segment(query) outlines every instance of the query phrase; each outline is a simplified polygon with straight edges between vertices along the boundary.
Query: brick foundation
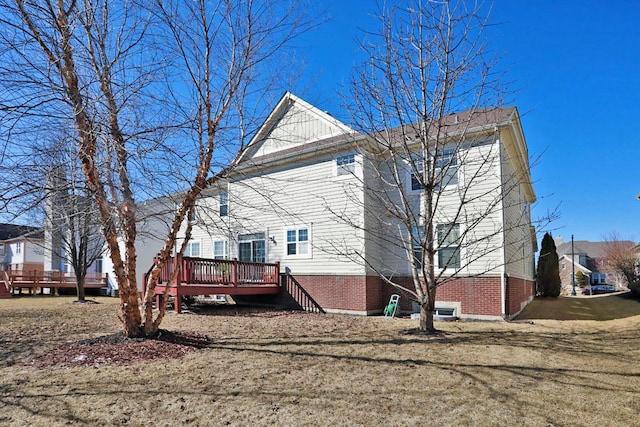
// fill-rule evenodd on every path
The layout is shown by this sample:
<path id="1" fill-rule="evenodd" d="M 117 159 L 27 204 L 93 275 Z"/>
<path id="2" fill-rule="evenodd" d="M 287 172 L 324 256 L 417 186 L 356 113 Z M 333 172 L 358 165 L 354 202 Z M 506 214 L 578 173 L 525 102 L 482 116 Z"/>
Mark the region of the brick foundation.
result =
<path id="1" fill-rule="evenodd" d="M 410 311 L 413 296 L 384 282 L 377 276 L 294 275 L 298 281 L 323 308 L 328 311 L 358 314 L 373 314 L 380 313 L 388 302 L 391 295 L 395 293 L 400 295 L 401 310 Z M 437 300 L 459 304 L 459 317 L 488 317 L 493 318 L 502 317 L 502 298 L 500 277 L 482 276 L 484 277 L 460 278 L 443 285 L 437 289 Z M 507 292 L 506 317 L 511 317 L 520 312 L 533 297 L 535 289 L 534 282 L 509 277 L 505 282 Z M 410 276 L 393 279 L 408 289 L 412 289 L 413 285 Z"/>

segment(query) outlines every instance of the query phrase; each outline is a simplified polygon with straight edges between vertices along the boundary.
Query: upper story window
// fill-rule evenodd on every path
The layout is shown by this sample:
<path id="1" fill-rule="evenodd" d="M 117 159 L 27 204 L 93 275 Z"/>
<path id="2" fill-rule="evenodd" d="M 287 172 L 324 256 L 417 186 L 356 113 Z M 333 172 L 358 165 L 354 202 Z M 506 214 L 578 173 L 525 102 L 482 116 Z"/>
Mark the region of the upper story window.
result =
<path id="1" fill-rule="evenodd" d="M 229 254 L 229 250 L 228 241 L 224 240 L 217 240 L 213 242 L 213 251 L 214 259 L 228 259 Z"/>
<path id="2" fill-rule="evenodd" d="M 435 159 L 434 189 L 438 190 L 445 187 L 458 184 L 458 167 L 457 154 L 455 148 L 451 147 L 442 150 Z M 410 167 L 411 167 L 410 180 L 410 187 L 411 191 L 418 191 L 422 189 L 424 183 L 422 175 L 424 171 L 424 160 L 418 154 L 412 156 Z M 427 176 L 426 180 L 430 179 Z"/>
<path id="3" fill-rule="evenodd" d="M 189 241 L 185 250 L 184 255 L 184 256 L 189 257 L 200 257 L 200 246 L 201 246 L 199 241 Z"/>
<path id="4" fill-rule="evenodd" d="M 439 224 L 436 229 L 438 241 L 440 248 L 438 251 L 438 264 L 440 268 L 460 269 L 460 237 L 459 224 Z"/>
<path id="5" fill-rule="evenodd" d="M 296 229 L 290 229 L 286 230 L 286 239 L 287 243 L 286 248 L 286 256 L 310 256 L 310 234 L 308 228 L 298 228 Z"/>
<path id="6" fill-rule="evenodd" d="M 228 215 L 228 192 L 224 191 L 219 194 L 219 216 L 223 217 Z"/>
<path id="7" fill-rule="evenodd" d="M 412 191 L 420 191 L 423 187 L 421 183 L 422 179 L 422 175 L 424 170 L 424 162 L 421 158 L 417 158 L 412 156 L 412 170 L 410 180 L 410 187 Z"/>
<path id="8" fill-rule="evenodd" d="M 15 245 L 15 252 L 16 254 L 20 254 L 22 251 L 22 242 L 17 242 Z"/>
<path id="9" fill-rule="evenodd" d="M 188 215 L 188 221 L 191 222 L 195 222 L 196 220 L 197 219 L 195 205 L 193 208 L 189 210 Z"/>
<path id="10" fill-rule="evenodd" d="M 348 154 L 339 156 L 336 157 L 336 175 L 340 176 L 341 175 L 353 174 L 355 171 L 355 155 L 353 152 Z"/>

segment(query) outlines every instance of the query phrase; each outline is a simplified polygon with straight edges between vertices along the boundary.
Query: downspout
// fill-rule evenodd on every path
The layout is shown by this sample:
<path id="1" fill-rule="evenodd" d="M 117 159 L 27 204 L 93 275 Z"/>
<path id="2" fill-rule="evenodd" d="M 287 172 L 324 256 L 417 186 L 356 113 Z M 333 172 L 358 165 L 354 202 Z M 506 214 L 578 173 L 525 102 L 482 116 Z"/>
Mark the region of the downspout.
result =
<path id="1" fill-rule="evenodd" d="M 499 128 L 496 126 L 495 130 L 497 134 L 496 140 L 498 148 L 499 159 L 500 193 L 501 191 L 500 200 L 501 218 L 502 240 L 502 256 L 500 272 L 501 292 L 501 315 L 505 320 L 507 315 L 506 296 L 506 253 L 505 234 L 506 236 L 505 225 L 504 192 L 502 154 L 502 150 L 501 141 L 499 137 Z"/>

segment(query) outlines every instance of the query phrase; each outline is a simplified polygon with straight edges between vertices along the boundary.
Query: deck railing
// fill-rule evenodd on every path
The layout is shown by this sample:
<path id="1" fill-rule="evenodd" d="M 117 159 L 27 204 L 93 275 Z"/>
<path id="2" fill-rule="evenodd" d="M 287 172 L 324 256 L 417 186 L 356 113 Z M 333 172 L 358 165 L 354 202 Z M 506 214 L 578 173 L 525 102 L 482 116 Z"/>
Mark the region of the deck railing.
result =
<path id="1" fill-rule="evenodd" d="M 193 284 L 204 285 L 279 285 L 279 263 L 260 263 L 232 260 L 210 259 L 191 257 L 173 257 L 162 270 L 159 277 L 159 283 L 168 283 L 176 269 L 180 268 L 178 282 L 185 285 Z"/>
<path id="2" fill-rule="evenodd" d="M 11 287 L 23 287 L 27 288 L 38 287 L 75 287 L 77 280 L 75 274 L 58 271 L 24 270 L 9 270 L 4 272 Z M 85 276 L 85 288 L 96 288 L 107 287 L 108 279 L 106 273 L 87 273 Z"/>

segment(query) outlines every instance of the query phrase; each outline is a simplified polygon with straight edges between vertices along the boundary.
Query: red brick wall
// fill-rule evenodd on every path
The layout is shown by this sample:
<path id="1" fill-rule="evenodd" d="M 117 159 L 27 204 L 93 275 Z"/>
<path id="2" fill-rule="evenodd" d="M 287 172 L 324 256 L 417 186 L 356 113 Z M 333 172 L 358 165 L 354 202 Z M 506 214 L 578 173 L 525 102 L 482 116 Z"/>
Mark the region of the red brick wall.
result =
<path id="1" fill-rule="evenodd" d="M 458 278 L 439 287 L 436 292 L 436 301 L 460 301 L 462 314 L 465 315 L 502 316 L 501 289 L 501 282 L 499 277 L 473 277 L 471 278 Z"/>
<path id="2" fill-rule="evenodd" d="M 517 278 L 509 277 L 507 280 L 507 315 L 510 316 L 517 314 L 523 307 L 523 303 L 528 302 L 535 294 L 535 282 Z"/>
<path id="3" fill-rule="evenodd" d="M 293 275 L 302 286 L 314 299 L 319 305 L 325 309 L 357 311 L 363 311 L 367 310 L 367 302 L 368 298 L 373 298 L 378 291 L 376 284 L 372 284 L 371 289 L 372 296 L 367 296 L 367 276 L 309 275 Z"/>
<path id="4" fill-rule="evenodd" d="M 395 293 L 400 295 L 401 310 L 410 310 L 413 296 L 384 282 L 378 276 L 346 276 L 312 275 L 306 276 L 294 275 L 299 282 L 324 309 L 364 312 L 370 312 L 381 311 L 388 302 L 391 295 Z M 460 278 L 439 287 L 436 294 L 438 301 L 449 301 L 460 302 L 462 315 L 495 316 L 502 316 L 501 285 L 500 277 L 476 277 L 472 278 Z M 521 304 L 533 296 L 535 283 L 521 279 L 509 278 L 507 282 L 507 315 L 514 314 L 520 310 Z M 414 287 L 410 277 L 395 277 L 395 281 L 410 289 Z"/>

